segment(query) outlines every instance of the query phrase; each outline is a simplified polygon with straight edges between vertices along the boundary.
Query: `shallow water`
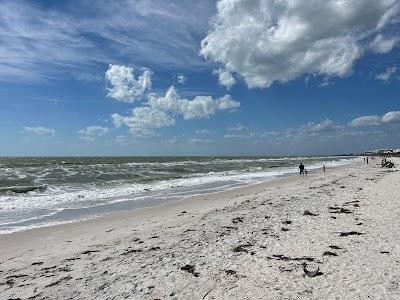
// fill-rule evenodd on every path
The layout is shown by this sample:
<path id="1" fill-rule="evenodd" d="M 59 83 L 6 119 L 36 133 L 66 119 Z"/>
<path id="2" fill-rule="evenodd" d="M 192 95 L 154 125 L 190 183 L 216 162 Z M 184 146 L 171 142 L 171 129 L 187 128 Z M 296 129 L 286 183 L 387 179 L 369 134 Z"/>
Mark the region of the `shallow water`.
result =
<path id="1" fill-rule="evenodd" d="M 269 157 L 264 156 L 238 157 L 210 157 L 70 157 L 46 158 L 42 157 L 32 158 L 0 158 L 0 233 L 5 233 L 92 217 L 101 214 L 157 204 L 180 199 L 191 195 L 214 192 L 268 180 L 296 172 L 299 163 L 303 162 L 309 170 L 319 168 L 324 164 L 328 167 L 348 164 L 358 158 L 350 157 Z"/>

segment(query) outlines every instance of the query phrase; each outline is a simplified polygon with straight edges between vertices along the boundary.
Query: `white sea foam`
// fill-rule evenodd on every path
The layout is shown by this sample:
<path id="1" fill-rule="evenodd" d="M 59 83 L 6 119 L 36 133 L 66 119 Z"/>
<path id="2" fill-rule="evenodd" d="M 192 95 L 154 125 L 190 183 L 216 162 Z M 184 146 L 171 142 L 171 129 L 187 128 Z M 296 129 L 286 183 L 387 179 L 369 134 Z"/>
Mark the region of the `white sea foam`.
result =
<path id="1" fill-rule="evenodd" d="M 245 184 L 269 178 L 297 172 L 297 167 L 282 167 L 264 171 L 257 170 L 253 172 L 234 171 L 214 172 L 210 172 L 206 174 L 195 174 L 186 178 L 174 179 L 152 183 L 142 184 L 138 183 L 108 188 L 99 188 L 66 192 L 60 188 L 50 187 L 47 193 L 29 193 L 30 202 L 25 195 L 15 196 L 16 195 L 0 196 L 0 209 L 4 211 L 14 211 L 20 209 L 24 209 L 57 208 L 74 204 L 73 207 L 79 207 L 79 203 L 84 203 L 90 201 L 95 202 L 97 200 L 103 200 L 102 202 L 112 201 L 119 197 L 123 197 L 128 195 L 132 195 L 150 190 L 153 191 L 182 187 L 199 186 L 219 182 L 222 184 L 225 182 L 236 182 Z M 350 163 L 354 159 L 343 159 L 336 161 L 328 161 L 306 167 L 310 170 L 320 168 L 323 163 L 328 167 L 340 166 Z M 133 196 L 131 200 L 136 200 Z"/>
<path id="2" fill-rule="evenodd" d="M 22 195 L 0 195 L 0 219 L 9 218 L 9 220 L 0 221 L 0 234 L 2 226 L 8 233 L 11 229 L 5 223 L 19 222 L 41 220 L 48 216 L 52 216 L 66 209 L 80 209 L 108 205 L 125 201 L 149 201 L 153 199 L 160 201 L 171 199 L 178 199 L 192 195 L 215 192 L 272 179 L 289 174 L 298 172 L 297 162 L 304 158 L 291 158 L 231 159 L 220 159 L 220 163 L 238 162 L 253 163 L 250 167 L 244 170 L 228 170 L 217 172 L 183 174 L 184 177 L 157 181 L 149 183 L 128 183 L 116 180 L 108 180 L 105 188 L 88 183 L 77 185 L 60 184 L 55 186 L 49 186 L 45 192 L 30 192 Z M 327 168 L 345 165 L 361 159 L 355 158 L 342 158 L 330 157 L 325 160 L 315 157 L 321 161 L 306 166 L 309 171 L 319 168 L 324 164 Z M 254 165 L 254 160 L 258 162 L 262 160 L 268 161 L 291 160 L 297 164 L 291 163 L 286 166 L 264 169 L 259 166 Z M 169 164 L 174 167 L 181 165 L 187 165 L 189 161 L 165 162 L 142 162 L 138 164 L 161 164 L 165 166 Z M 53 171 L 45 169 L 40 174 L 38 182 L 44 177 L 50 176 Z M 21 218 L 28 211 L 30 215 L 36 210 L 38 213 L 37 217 Z M 78 173 L 63 166 L 62 171 L 74 176 Z M 216 164 L 216 160 L 211 162 L 197 161 L 189 162 L 195 164 Z M 87 172 L 87 166 L 82 165 L 79 169 L 83 172 Z M 97 174 L 113 175 L 113 172 L 101 172 Z M 157 172 L 169 172 L 165 170 L 158 171 L 152 170 L 153 174 Z M 44 209 L 47 213 L 39 213 Z M 303 159 L 311 160 L 309 156 Z M 18 219 L 13 221 L 13 216 Z M 127 164 L 137 164 L 133 162 Z"/>

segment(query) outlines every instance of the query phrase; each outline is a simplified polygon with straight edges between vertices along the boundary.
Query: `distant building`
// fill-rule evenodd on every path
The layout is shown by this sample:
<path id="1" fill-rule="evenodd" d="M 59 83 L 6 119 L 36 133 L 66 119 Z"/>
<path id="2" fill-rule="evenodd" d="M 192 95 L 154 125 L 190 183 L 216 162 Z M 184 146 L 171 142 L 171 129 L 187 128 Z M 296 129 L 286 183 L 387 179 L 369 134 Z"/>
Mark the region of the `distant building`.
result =
<path id="1" fill-rule="evenodd" d="M 364 152 L 364 155 L 387 155 L 400 154 L 400 149 L 398 148 L 396 149 L 379 149 L 375 150 L 367 151 Z"/>

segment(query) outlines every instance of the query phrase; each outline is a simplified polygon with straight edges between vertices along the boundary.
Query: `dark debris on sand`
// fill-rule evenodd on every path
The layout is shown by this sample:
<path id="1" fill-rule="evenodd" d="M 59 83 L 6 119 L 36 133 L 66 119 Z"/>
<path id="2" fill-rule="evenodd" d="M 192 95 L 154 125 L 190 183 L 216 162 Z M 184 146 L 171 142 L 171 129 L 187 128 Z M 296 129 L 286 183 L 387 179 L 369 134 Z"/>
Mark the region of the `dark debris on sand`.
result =
<path id="1" fill-rule="evenodd" d="M 199 275 L 199 273 L 197 272 L 195 272 L 195 267 L 192 265 L 186 264 L 185 266 L 181 267 L 181 270 L 186 271 L 189 273 L 191 273 L 193 276 L 198 277 Z"/>
<path id="2" fill-rule="evenodd" d="M 305 210 L 303 215 L 308 216 L 318 216 L 318 214 L 311 213 L 310 211 L 306 210 Z"/>
<path id="3" fill-rule="evenodd" d="M 342 237 L 344 237 L 352 235 L 362 235 L 364 234 L 359 232 L 353 231 L 349 231 L 351 232 L 341 232 L 340 235 Z"/>
<path id="4" fill-rule="evenodd" d="M 246 248 L 250 247 L 253 245 L 249 243 L 245 243 L 247 244 L 242 244 L 237 246 L 233 248 L 233 252 L 239 252 L 248 253 L 248 250 Z"/>
<path id="5" fill-rule="evenodd" d="M 305 257 L 297 257 L 293 258 L 279 254 L 280 255 L 275 255 L 275 254 L 271 256 L 273 257 L 267 257 L 268 259 L 272 259 L 286 261 L 306 261 L 313 262 L 315 259 L 311 257 L 303 256 Z"/>
<path id="6" fill-rule="evenodd" d="M 330 245 L 329 248 L 337 250 L 342 249 L 341 247 L 334 245 Z"/>
<path id="7" fill-rule="evenodd" d="M 228 275 L 236 275 L 236 271 L 232 270 L 225 270 L 225 273 Z"/>
<path id="8" fill-rule="evenodd" d="M 337 213 L 352 214 L 353 212 L 349 210 L 344 208 L 334 207 L 329 207 L 330 211 L 331 209 L 330 213 Z"/>
<path id="9" fill-rule="evenodd" d="M 323 256 L 338 256 L 338 254 L 330 251 L 325 251 L 323 254 Z"/>
<path id="10" fill-rule="evenodd" d="M 81 253 L 82 254 L 89 254 L 93 253 L 100 252 L 99 250 L 88 250 Z"/>
<path id="11" fill-rule="evenodd" d="M 242 223 L 243 221 L 243 217 L 237 217 L 233 219 L 232 218 L 232 223 L 237 224 L 238 223 Z"/>

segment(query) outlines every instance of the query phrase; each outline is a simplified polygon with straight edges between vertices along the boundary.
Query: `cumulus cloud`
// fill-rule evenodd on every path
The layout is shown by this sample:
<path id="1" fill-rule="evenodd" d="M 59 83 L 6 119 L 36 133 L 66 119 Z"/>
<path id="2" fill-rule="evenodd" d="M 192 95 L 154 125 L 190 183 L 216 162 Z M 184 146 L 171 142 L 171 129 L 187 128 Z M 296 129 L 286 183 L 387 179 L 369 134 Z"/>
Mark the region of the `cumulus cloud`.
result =
<path id="1" fill-rule="evenodd" d="M 391 37 L 385 38 L 382 34 L 378 34 L 373 40 L 370 44 L 371 50 L 376 53 L 382 54 L 387 53 L 393 50 L 393 48 L 397 45 L 399 41 L 399 37 Z"/>
<path id="2" fill-rule="evenodd" d="M 369 116 L 364 116 L 353 119 L 350 123 L 350 126 L 355 127 L 366 126 L 370 126 L 379 125 L 381 122 L 381 117 L 380 117 L 376 115 L 371 115 Z"/>
<path id="3" fill-rule="evenodd" d="M 332 130 L 338 128 L 338 125 L 335 125 L 333 121 L 329 119 L 326 119 L 321 122 L 317 123 L 311 122 L 301 128 L 305 131 L 314 132 L 319 132 Z"/>
<path id="4" fill-rule="evenodd" d="M 185 120 L 207 118 L 222 110 L 232 110 L 238 108 L 241 103 L 234 101 L 228 94 L 220 98 L 214 99 L 210 96 L 197 96 L 190 100 L 179 96 L 175 88 L 171 85 L 164 96 L 157 96 L 153 94 L 149 96 L 148 104 L 153 108 L 163 111 L 169 112 L 177 115 L 181 115 Z"/>
<path id="5" fill-rule="evenodd" d="M 145 70 L 143 74 L 137 79 L 135 79 L 132 68 L 124 66 L 115 65 L 111 65 L 106 73 L 106 79 L 111 83 L 112 87 L 108 89 L 108 95 L 120 101 L 127 102 L 132 102 L 138 98 L 143 98 L 145 94 L 148 100 L 143 106 L 133 108 L 131 114 L 127 116 L 123 116 L 117 113 L 111 115 L 115 127 L 127 126 L 132 134 L 139 137 L 148 137 L 156 134 L 154 129 L 157 129 L 171 126 L 175 124 L 175 117 L 181 117 L 186 120 L 208 118 L 220 111 L 228 110 L 232 111 L 240 107 L 240 103 L 232 99 L 231 95 L 227 95 L 215 99 L 210 96 L 196 96 L 192 99 L 183 98 L 177 92 L 174 86 L 169 87 L 164 95 L 160 95 L 153 93 L 146 93 L 151 85 L 150 71 Z"/>
<path id="6" fill-rule="evenodd" d="M 148 91 L 151 87 L 151 71 L 146 69 L 136 80 L 133 68 L 121 65 L 116 65 L 110 64 L 105 77 L 110 86 L 106 89 L 108 90 L 107 96 L 115 99 L 122 102 L 126 102 L 130 103 L 141 98 L 147 90 Z"/>
<path id="7" fill-rule="evenodd" d="M 383 123 L 400 122 L 400 111 L 391 111 L 382 116 L 382 121 Z"/>
<path id="8" fill-rule="evenodd" d="M 375 77 L 376 79 L 384 82 L 388 82 L 390 80 L 397 70 L 397 68 L 395 67 L 389 67 L 382 73 L 377 74 Z"/>
<path id="9" fill-rule="evenodd" d="M 305 0 L 289 1 L 257 0 L 253 1 L 239 0 L 219 0 L 217 7 L 218 11 L 213 28 L 201 43 L 201 55 L 223 66 L 224 72 L 235 73 L 241 76 L 250 88 L 258 87 L 263 88 L 268 87 L 275 82 L 287 82 L 305 74 L 321 75 L 327 77 L 335 76 L 342 77 L 348 75 L 352 70 L 354 62 L 361 57 L 365 49 L 364 40 L 377 34 L 377 30 L 383 30 L 387 25 L 395 22 L 400 9 L 397 1 L 393 0 L 338 1 L 330 0 Z"/>
<path id="10" fill-rule="evenodd" d="M 185 75 L 183 74 L 178 74 L 177 77 L 177 81 L 179 84 L 183 84 L 186 83 L 187 79 Z"/>
<path id="11" fill-rule="evenodd" d="M 23 128 L 26 133 L 28 133 L 40 136 L 49 137 L 54 137 L 56 132 L 54 129 L 51 129 L 43 127 L 25 127 Z"/>
<path id="12" fill-rule="evenodd" d="M 122 116 L 116 113 L 112 115 L 112 117 L 114 124 L 117 128 L 121 127 L 123 125 L 127 126 L 132 134 L 139 137 L 146 137 L 154 135 L 155 133 L 154 129 L 162 128 L 171 126 L 175 124 L 175 120 L 165 112 L 151 107 L 137 107 L 132 110 L 132 114 L 129 116 Z"/>
<path id="13" fill-rule="evenodd" d="M 359 117 L 352 120 L 349 124 L 350 126 L 355 127 L 370 126 L 377 125 L 400 122 L 400 111 L 391 111 L 386 113 L 381 117 L 376 115 L 364 116 Z"/>
<path id="14" fill-rule="evenodd" d="M 132 115 L 124 117 L 118 114 L 113 114 L 112 116 L 115 127 L 128 126 L 133 134 L 137 136 L 150 136 L 154 134 L 154 129 L 162 128 L 171 126 L 175 124 L 175 117 L 179 116 L 186 120 L 207 118 L 215 114 L 219 111 L 229 110 L 228 111 L 237 109 L 241 104 L 234 100 L 228 95 L 215 99 L 210 96 L 196 96 L 191 100 L 181 97 L 172 85 L 166 92 L 164 96 L 159 96 L 155 94 L 148 95 L 148 99 L 147 106 L 141 107 L 137 107 L 132 110 Z"/>
<path id="15" fill-rule="evenodd" d="M 228 89 L 230 89 L 236 82 L 235 78 L 233 77 L 232 73 L 224 69 L 213 70 L 213 74 L 218 75 L 219 83 L 220 85 L 224 86 Z"/>
<path id="16" fill-rule="evenodd" d="M 277 150 L 294 148 L 298 155 L 299 149 L 308 148 L 311 154 L 319 146 L 325 146 L 324 151 L 328 151 L 336 152 L 334 149 L 338 143 L 343 143 L 347 147 L 354 142 L 356 144 L 363 140 L 363 143 L 376 142 L 381 143 L 384 136 L 391 136 L 391 140 L 398 135 L 398 126 L 383 126 L 385 122 L 390 123 L 400 122 L 400 111 L 394 111 L 385 114 L 382 118 L 379 116 L 372 116 L 372 121 L 366 122 L 367 118 L 362 119 L 364 124 L 376 124 L 382 126 L 376 127 L 351 126 L 351 122 L 347 124 L 341 124 L 329 119 L 322 120 L 318 122 L 309 122 L 298 127 L 288 128 L 283 130 L 267 131 L 250 130 L 248 129 L 241 130 L 241 126 L 237 126 L 239 130 L 234 130 L 228 131 L 224 136 L 225 139 L 230 139 L 234 141 L 244 141 L 246 146 L 255 143 L 259 144 L 262 143 L 267 147 L 277 147 Z M 349 151 L 362 151 L 360 149 Z"/>
<path id="17" fill-rule="evenodd" d="M 106 127 L 96 126 L 89 126 L 80 130 L 79 129 L 80 138 L 89 141 L 93 141 L 97 138 L 95 137 L 100 137 L 105 135 L 109 133 L 111 131 L 110 129 Z"/>

